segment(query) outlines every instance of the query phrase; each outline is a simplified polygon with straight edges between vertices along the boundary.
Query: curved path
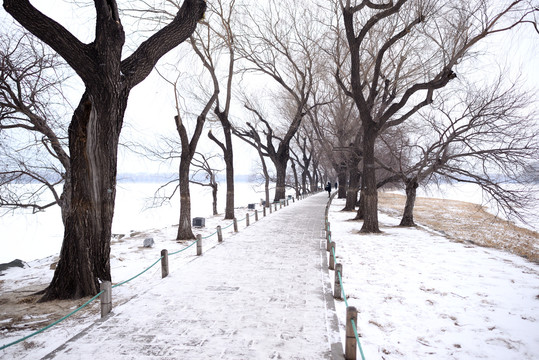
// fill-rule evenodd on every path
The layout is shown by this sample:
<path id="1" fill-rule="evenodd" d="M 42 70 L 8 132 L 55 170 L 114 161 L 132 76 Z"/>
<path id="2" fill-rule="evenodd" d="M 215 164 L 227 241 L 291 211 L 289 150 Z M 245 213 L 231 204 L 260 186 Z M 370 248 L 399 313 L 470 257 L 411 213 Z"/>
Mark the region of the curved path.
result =
<path id="1" fill-rule="evenodd" d="M 299 359 L 342 359 L 342 349 L 327 268 L 324 233 L 324 211 L 327 200 L 325 192 L 290 205 L 249 226 L 183 267 L 173 270 L 169 276 L 147 291 L 131 301 L 114 309 L 111 315 L 92 326 L 50 354 L 45 359 Z M 147 315 L 136 318 L 131 314 L 155 312 L 149 324 Z M 167 306 L 155 307 L 156 302 Z"/>

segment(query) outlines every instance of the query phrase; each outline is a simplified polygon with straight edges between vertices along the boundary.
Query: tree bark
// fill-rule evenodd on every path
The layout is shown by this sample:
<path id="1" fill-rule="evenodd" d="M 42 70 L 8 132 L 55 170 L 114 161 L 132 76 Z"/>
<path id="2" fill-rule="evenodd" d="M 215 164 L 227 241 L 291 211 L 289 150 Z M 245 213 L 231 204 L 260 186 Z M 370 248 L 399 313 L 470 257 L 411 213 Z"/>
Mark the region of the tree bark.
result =
<path id="1" fill-rule="evenodd" d="M 117 149 L 123 116 L 127 103 L 127 95 L 108 94 L 104 87 L 94 91 L 97 95 L 84 94 L 81 101 L 74 114 L 69 129 L 71 199 L 65 222 L 64 238 L 60 254 L 60 259 L 52 280 L 40 301 L 59 299 L 78 298 L 94 294 L 99 291 L 99 280 L 111 281 L 110 266 L 110 250 L 111 228 L 113 218 L 115 197 Z"/>
<path id="2" fill-rule="evenodd" d="M 298 198 L 300 194 L 300 188 L 298 176 L 296 167 L 294 161 L 291 162 L 291 167 L 293 171 L 294 181 L 294 186 L 295 194 L 296 198 Z"/>
<path id="3" fill-rule="evenodd" d="M 363 144 L 363 160 L 364 164 L 363 171 L 363 197 L 362 202 L 364 213 L 363 225 L 360 231 L 364 233 L 376 233 L 380 232 L 378 222 L 378 201 L 377 186 L 375 172 L 375 155 L 374 151 L 375 147 L 375 142 L 377 134 L 376 125 L 371 122 L 367 122 L 364 125 Z"/>
<path id="4" fill-rule="evenodd" d="M 410 178 L 412 179 L 407 179 L 406 184 L 406 201 L 404 210 L 402 218 L 399 226 L 408 227 L 415 226 L 413 215 L 413 211 L 415 204 L 417 189 L 419 185 L 416 178 Z"/>
<path id="5" fill-rule="evenodd" d="M 234 169 L 233 162 L 233 152 L 231 135 L 229 130 L 228 136 L 225 131 L 225 137 L 227 145 L 227 149 L 224 153 L 224 157 L 226 170 L 226 190 L 225 211 L 225 215 L 224 219 L 232 220 L 235 216 L 234 211 L 235 201 L 234 203 L 235 189 Z"/>
<path id="6" fill-rule="evenodd" d="M 345 199 L 347 194 L 347 166 L 349 166 L 345 163 L 340 163 L 342 164 L 337 165 L 338 183 L 338 195 L 337 195 L 339 199 Z"/>
<path id="7" fill-rule="evenodd" d="M 111 280 L 110 267 L 110 253 L 111 227 L 114 209 L 118 142 L 130 90 L 147 77 L 159 59 L 190 36 L 205 11 L 206 3 L 202 0 L 185 0 L 173 21 L 145 41 L 128 57 L 122 61 L 122 53 L 125 37 L 115 0 L 94 1 L 96 12 L 95 40 L 89 44 L 83 44 L 65 28 L 33 7 L 28 0 L 4 0 L 3 4 L 6 11 L 28 30 L 62 56 L 81 78 L 86 88 L 81 100 L 73 115 L 69 130 L 70 166 L 71 196 L 59 262 L 52 280 L 40 301 L 56 299 L 79 298 L 96 294 L 99 290 L 99 280 Z"/>
<path id="8" fill-rule="evenodd" d="M 274 163 L 276 170 L 276 187 L 274 201 L 278 202 L 280 199 L 284 199 L 286 195 L 286 173 L 288 157 L 284 160 L 279 158 L 279 161 L 275 161 Z"/>
<path id="9" fill-rule="evenodd" d="M 180 207 L 180 213 L 178 230 L 176 240 L 185 240 L 194 239 L 195 237 L 192 231 L 191 222 L 191 204 L 189 182 L 189 170 L 192 157 L 186 154 L 185 156 L 182 152 L 179 169 Z"/>
<path id="10" fill-rule="evenodd" d="M 216 143 L 220 147 L 223 152 L 226 170 L 226 180 L 227 184 L 225 210 L 225 218 L 230 220 L 234 219 L 234 179 L 233 151 L 232 140 L 232 126 L 229 120 L 226 112 L 220 112 L 216 106 L 215 112 L 222 126 L 225 139 L 225 143 L 223 143 L 216 138 L 210 130 L 208 135 L 210 139 Z"/>
<path id="11" fill-rule="evenodd" d="M 360 179 L 361 176 L 356 164 L 350 171 L 350 176 L 349 185 L 347 191 L 346 202 L 345 206 L 342 211 L 355 211 L 356 207 L 358 203 L 358 198 Z"/>
<path id="12" fill-rule="evenodd" d="M 218 215 L 217 205 L 217 201 L 218 185 L 215 180 L 215 176 L 212 175 L 212 196 L 213 200 L 212 202 L 213 214 L 214 216 Z"/>

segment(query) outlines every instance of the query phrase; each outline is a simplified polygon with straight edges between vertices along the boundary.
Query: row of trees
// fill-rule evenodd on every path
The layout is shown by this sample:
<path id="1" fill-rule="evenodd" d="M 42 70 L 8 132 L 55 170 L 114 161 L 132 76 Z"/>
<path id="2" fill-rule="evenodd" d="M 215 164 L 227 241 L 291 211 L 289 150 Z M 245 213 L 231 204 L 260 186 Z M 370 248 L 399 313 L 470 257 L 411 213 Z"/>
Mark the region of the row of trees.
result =
<path id="1" fill-rule="evenodd" d="M 457 74 L 478 55 L 472 52 L 488 37 L 528 23 L 535 25 L 537 10 L 527 1 L 502 2 L 481 0 L 444 3 L 428 0 L 370 1 L 333 0 L 304 3 L 271 0 L 253 7 L 238 0 L 186 0 L 153 8 L 143 3 L 120 10 L 115 1 L 95 1 L 96 37 L 92 43 L 83 44 L 64 27 L 36 10 L 28 1 L 4 1 L 4 8 L 25 28 L 54 50 L 53 56 L 35 40 L 3 42 L 0 127 L 3 157 L 9 160 L 2 171 L 1 206 L 47 207 L 34 201 L 44 188 L 54 192 L 55 203 L 61 206 L 66 231 L 57 271 L 42 300 L 88 296 L 97 293 L 99 280 L 110 280 L 110 232 L 114 206 L 118 141 L 130 90 L 147 76 L 162 56 L 186 40 L 190 45 L 188 63 L 181 61 L 158 71 L 176 98 L 174 122 L 178 134 L 161 142 L 166 147 L 151 150 L 155 157 L 179 157 L 178 183 L 181 205 L 177 239 L 192 239 L 189 184 L 194 167 L 207 173 L 215 192 L 216 184 L 209 154 L 195 154 L 208 117 L 221 124 L 221 130 L 207 133 L 223 154 L 227 183 L 225 218 L 234 218 L 234 170 L 233 135 L 250 145 L 259 156 L 269 202 L 269 181 L 275 182 L 274 200 L 284 198 L 287 186 L 298 194 L 316 190 L 321 182 L 338 180 L 340 197 L 346 198 L 345 210 L 357 212 L 356 219 L 363 219 L 362 232 L 379 232 L 377 188 L 389 184 L 404 186 L 408 198 L 401 225 L 413 225 L 413 208 L 417 186 L 429 181 L 445 179 L 478 183 L 508 212 L 516 212 L 529 197 L 503 185 L 510 181 L 522 181 L 521 175 L 538 154 L 536 118 L 529 108 L 534 99 L 503 77 L 476 85 Z M 68 127 L 61 122 L 54 111 L 63 107 L 50 100 L 62 93 L 58 62 L 62 59 L 83 81 L 86 89 Z M 157 30 L 126 57 L 122 56 L 125 36 L 121 21 L 122 14 Z M 187 93 L 180 71 L 187 68 L 197 71 L 196 95 L 185 104 L 178 100 Z M 33 195 L 12 191 L 8 184 L 29 176 L 43 184 Z M 30 132 L 31 147 L 16 141 L 22 131 Z M 20 155 L 41 161 L 48 156 L 53 160 L 42 166 L 22 159 Z M 63 184 L 63 191 L 57 194 L 58 184 Z M 50 168 L 57 174 L 52 181 Z M 189 133 L 187 123 L 194 125 Z"/>

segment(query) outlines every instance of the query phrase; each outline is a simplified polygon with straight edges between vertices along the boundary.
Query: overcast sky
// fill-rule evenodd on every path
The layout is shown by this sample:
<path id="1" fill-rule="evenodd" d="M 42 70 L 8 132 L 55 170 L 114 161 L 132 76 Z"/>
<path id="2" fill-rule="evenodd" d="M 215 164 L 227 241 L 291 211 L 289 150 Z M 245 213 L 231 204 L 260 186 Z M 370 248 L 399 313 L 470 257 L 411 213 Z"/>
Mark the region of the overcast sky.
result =
<path id="1" fill-rule="evenodd" d="M 125 142 L 134 139 L 139 142 L 148 144 L 156 142 L 163 135 L 175 136 L 176 132 L 173 118 L 176 112 L 174 105 L 172 87 L 164 83 L 154 71 L 147 79 L 132 90 L 125 118 L 121 141 Z M 539 85 L 539 36 L 530 25 L 512 33 L 495 36 L 481 49 L 487 52 L 472 64 L 468 64 L 465 68 L 475 67 L 474 73 L 459 74 L 457 68 L 457 75 L 480 79 L 488 78 L 500 68 L 510 69 L 510 76 L 513 80 L 519 75 L 529 88 Z M 92 40 L 94 29 L 94 12 L 92 8 L 78 6 L 69 1 L 54 1 L 54 7 L 51 0 L 37 0 L 31 2 L 46 14 L 62 24 L 82 41 L 87 42 Z M 173 172 L 177 170 L 178 163 L 171 165 L 154 163 L 136 156 L 120 148 L 118 172 Z M 253 163 L 257 156 L 253 149 L 236 139 L 235 156 L 235 174 L 250 174 Z M 211 127 L 217 135 L 221 124 L 208 122 L 200 141 L 200 150 L 206 152 L 221 153 L 207 137 L 207 132 Z M 159 64 L 173 61 L 190 48 L 186 44 L 182 44 L 179 49 L 168 55 Z M 80 80 L 69 96 L 75 106 L 82 93 L 83 88 Z M 2 8 L 0 12 L 0 20 L 9 27 L 9 17 Z M 127 42 L 127 47 L 133 47 L 137 40 L 132 35 Z M 130 37 L 129 23 L 124 18 L 123 22 Z M 245 121 L 242 114 L 239 121 Z M 124 54 L 130 52 L 127 48 Z M 194 124 L 195 118 L 191 118 Z"/>

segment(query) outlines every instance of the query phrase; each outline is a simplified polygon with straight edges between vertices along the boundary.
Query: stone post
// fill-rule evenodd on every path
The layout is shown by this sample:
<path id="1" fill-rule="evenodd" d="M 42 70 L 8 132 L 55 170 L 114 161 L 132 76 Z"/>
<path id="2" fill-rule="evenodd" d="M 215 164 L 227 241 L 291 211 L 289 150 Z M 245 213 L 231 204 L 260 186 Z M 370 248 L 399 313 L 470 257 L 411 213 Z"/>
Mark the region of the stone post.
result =
<path id="1" fill-rule="evenodd" d="M 233 220 L 233 224 L 234 232 L 238 232 L 238 227 L 237 220 L 235 217 Z"/>
<path id="2" fill-rule="evenodd" d="M 353 320 L 357 331 L 357 311 L 355 307 L 347 307 L 346 314 L 346 328 L 345 351 L 345 360 L 356 360 L 356 351 L 357 343 L 352 323 Z"/>
<path id="3" fill-rule="evenodd" d="M 342 292 L 341 283 L 339 280 L 339 273 L 341 276 L 341 280 L 342 278 L 342 264 L 339 263 L 335 265 L 334 278 L 334 298 L 338 299 L 342 299 Z"/>
<path id="4" fill-rule="evenodd" d="M 104 292 L 100 295 L 101 309 L 101 318 L 103 318 L 109 314 L 111 312 L 112 308 L 112 293 L 111 295 L 112 286 L 110 281 L 103 281 L 100 285 L 100 290 Z"/>
<path id="5" fill-rule="evenodd" d="M 167 277 L 169 273 L 168 251 L 169 250 L 164 249 L 161 252 L 161 262 L 162 278 Z"/>
<path id="6" fill-rule="evenodd" d="M 222 242 L 223 240 L 222 229 L 220 225 L 219 226 L 218 224 L 217 229 L 218 242 Z"/>
<path id="7" fill-rule="evenodd" d="M 246 215 L 246 226 L 248 227 L 250 225 L 249 214 L 248 212 Z"/>
<path id="8" fill-rule="evenodd" d="M 335 249 L 336 245 L 334 241 L 332 241 L 330 245 L 330 252 L 329 265 L 329 269 L 334 270 L 335 268 L 335 260 L 336 260 L 334 255 L 335 253 Z"/>
<path id="9" fill-rule="evenodd" d="M 330 242 L 331 238 L 331 231 L 327 231 L 326 235 L 327 243 L 327 251 L 330 251 L 331 241 Z"/>
<path id="10" fill-rule="evenodd" d="M 202 254 L 202 238 L 201 234 L 197 234 L 196 236 L 197 242 L 197 256 L 203 255 Z"/>
<path id="11" fill-rule="evenodd" d="M 258 215 L 258 210 L 255 210 L 255 221 L 258 221 L 259 220 Z"/>

